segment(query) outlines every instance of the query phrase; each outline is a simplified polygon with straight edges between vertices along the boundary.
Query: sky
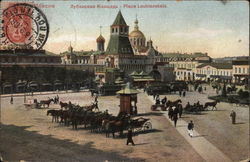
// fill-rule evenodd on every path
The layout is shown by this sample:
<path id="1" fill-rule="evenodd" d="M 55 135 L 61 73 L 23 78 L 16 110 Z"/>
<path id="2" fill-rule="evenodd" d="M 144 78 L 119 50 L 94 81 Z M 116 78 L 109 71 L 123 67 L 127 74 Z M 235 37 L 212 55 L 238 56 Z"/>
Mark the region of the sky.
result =
<path id="1" fill-rule="evenodd" d="M 100 26 L 102 26 L 102 34 L 106 40 L 105 47 L 106 49 L 110 35 L 110 27 L 120 9 L 126 22 L 130 27 L 130 33 L 134 28 L 134 22 L 137 14 L 139 24 L 139 28 L 144 34 L 147 40 L 151 38 L 155 47 L 157 46 L 160 52 L 179 52 L 184 53 L 205 52 L 212 57 L 238 56 L 249 55 L 249 4 L 245 1 L 230 1 L 225 4 L 218 1 L 128 1 L 64 1 L 34 1 L 39 5 L 54 5 L 54 8 L 39 7 L 45 14 L 49 22 L 50 32 L 47 42 L 43 48 L 54 53 L 58 53 L 66 51 L 71 43 L 72 47 L 77 51 L 84 50 L 96 50 L 96 39 L 100 33 Z M 117 9 L 105 8 L 72 8 L 72 5 L 99 5 L 117 5 Z M 123 5 L 139 5 L 143 5 L 147 4 L 152 5 L 166 5 L 166 8 L 127 8 Z"/>

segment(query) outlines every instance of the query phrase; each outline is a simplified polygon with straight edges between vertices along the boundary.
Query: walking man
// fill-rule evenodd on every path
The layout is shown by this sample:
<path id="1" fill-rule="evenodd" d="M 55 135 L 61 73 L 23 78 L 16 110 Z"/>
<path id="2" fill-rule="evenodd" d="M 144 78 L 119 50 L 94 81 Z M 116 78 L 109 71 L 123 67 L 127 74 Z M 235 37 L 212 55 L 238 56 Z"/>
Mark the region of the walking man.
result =
<path id="1" fill-rule="evenodd" d="M 173 120 L 172 119 L 173 113 L 173 109 L 170 105 L 168 112 L 169 119 Z"/>
<path id="2" fill-rule="evenodd" d="M 183 91 L 183 97 L 185 97 L 186 93 L 186 91 Z"/>
<path id="3" fill-rule="evenodd" d="M 232 109 L 230 116 L 232 120 L 232 124 L 235 124 L 236 116 L 236 112 L 233 110 Z"/>
<path id="4" fill-rule="evenodd" d="M 181 97 L 182 92 L 183 91 L 179 90 L 179 96 Z"/>
<path id="5" fill-rule="evenodd" d="M 190 120 L 190 122 L 188 124 L 188 133 L 190 137 L 193 137 L 193 131 L 194 125 L 192 120 Z"/>
<path id="6" fill-rule="evenodd" d="M 174 113 L 173 116 L 174 126 L 176 127 L 177 122 L 178 118 L 178 113 Z M 175 109 L 177 109 L 176 107 Z"/>
<path id="7" fill-rule="evenodd" d="M 179 118 L 181 118 L 183 110 L 183 108 L 181 104 L 178 105 Z"/>
<path id="8" fill-rule="evenodd" d="M 10 102 L 10 104 L 13 104 L 13 95 L 11 95 Z"/>
<path id="9" fill-rule="evenodd" d="M 133 146 L 135 145 L 132 138 L 132 129 L 130 128 L 128 129 L 127 140 L 127 146 L 130 142 Z"/>

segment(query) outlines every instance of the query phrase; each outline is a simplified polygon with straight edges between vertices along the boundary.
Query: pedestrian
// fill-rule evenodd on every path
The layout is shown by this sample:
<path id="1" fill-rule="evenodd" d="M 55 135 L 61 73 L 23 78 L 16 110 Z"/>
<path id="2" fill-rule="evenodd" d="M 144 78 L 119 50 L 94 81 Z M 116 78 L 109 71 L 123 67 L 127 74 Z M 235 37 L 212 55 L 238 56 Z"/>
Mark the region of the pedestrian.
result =
<path id="1" fill-rule="evenodd" d="M 236 112 L 233 110 L 232 109 L 230 116 L 232 120 L 232 124 L 235 124 L 236 118 Z"/>
<path id="2" fill-rule="evenodd" d="M 57 103 L 59 103 L 59 96 L 57 94 Z"/>
<path id="3" fill-rule="evenodd" d="M 193 137 L 193 131 L 194 125 L 192 120 L 190 120 L 190 122 L 188 124 L 188 133 L 190 137 Z"/>
<path id="4" fill-rule="evenodd" d="M 186 93 L 186 91 L 183 91 L 183 97 L 185 97 Z"/>
<path id="5" fill-rule="evenodd" d="M 173 112 L 173 108 L 170 106 L 168 110 L 168 115 L 170 120 L 171 119 L 172 121 Z"/>
<path id="6" fill-rule="evenodd" d="M 159 94 L 156 95 L 156 100 L 160 100 Z"/>
<path id="7" fill-rule="evenodd" d="M 95 97 L 95 101 L 97 104 L 98 100 L 98 95 L 96 95 Z"/>
<path id="8" fill-rule="evenodd" d="M 181 118 L 183 110 L 183 108 L 181 104 L 178 105 L 179 118 Z"/>
<path id="9" fill-rule="evenodd" d="M 181 97 L 182 92 L 183 91 L 179 90 L 179 96 Z"/>
<path id="10" fill-rule="evenodd" d="M 178 118 L 178 113 L 174 113 L 173 116 L 174 126 L 176 127 L 177 122 Z M 176 107 L 175 109 L 177 109 Z"/>
<path id="11" fill-rule="evenodd" d="M 10 102 L 10 104 L 13 104 L 13 95 L 11 95 Z"/>
<path id="12" fill-rule="evenodd" d="M 132 129 L 130 128 L 128 129 L 127 140 L 127 145 L 130 143 L 132 143 L 133 147 L 135 145 L 132 138 L 133 134 L 132 136 Z"/>
<path id="13" fill-rule="evenodd" d="M 154 92 L 153 94 L 153 100 L 154 98 L 154 101 L 156 96 Z"/>

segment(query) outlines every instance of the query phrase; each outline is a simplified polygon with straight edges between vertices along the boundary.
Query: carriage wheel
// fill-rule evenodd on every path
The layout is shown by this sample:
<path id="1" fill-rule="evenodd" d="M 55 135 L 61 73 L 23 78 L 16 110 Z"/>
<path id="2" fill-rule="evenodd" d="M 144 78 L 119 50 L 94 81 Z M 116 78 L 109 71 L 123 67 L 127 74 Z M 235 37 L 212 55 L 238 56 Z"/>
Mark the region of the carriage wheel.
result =
<path id="1" fill-rule="evenodd" d="M 144 123 L 142 127 L 144 131 L 147 130 L 151 130 L 152 129 L 152 125 L 151 122 L 147 122 L 145 123 Z"/>

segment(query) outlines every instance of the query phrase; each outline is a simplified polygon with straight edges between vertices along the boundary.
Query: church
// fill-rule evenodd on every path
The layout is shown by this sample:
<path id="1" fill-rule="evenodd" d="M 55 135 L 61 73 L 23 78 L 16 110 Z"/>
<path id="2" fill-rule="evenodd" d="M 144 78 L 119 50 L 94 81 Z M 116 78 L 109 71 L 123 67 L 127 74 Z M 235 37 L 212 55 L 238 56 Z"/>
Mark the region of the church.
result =
<path id="1" fill-rule="evenodd" d="M 184 54 L 176 53 L 160 53 L 154 48 L 152 39 L 147 40 L 143 32 L 139 30 L 139 22 L 137 16 L 134 25 L 134 29 L 129 33 L 129 27 L 126 22 L 120 10 L 110 27 L 110 38 L 106 50 L 105 49 L 105 39 L 101 34 L 96 38 L 97 47 L 97 51 L 79 51 L 81 52 L 74 51 L 70 45 L 68 52 L 62 54 L 62 63 L 69 64 L 88 64 L 99 65 L 99 67 L 95 73 L 101 78 L 105 77 L 104 76 L 104 71 L 100 66 L 103 66 L 103 68 L 115 68 L 120 70 L 124 72 L 126 76 L 131 76 L 130 74 L 140 73 L 147 74 L 151 76 L 156 80 L 161 81 L 186 80 L 188 81 L 196 79 L 196 68 L 199 64 L 210 62 L 211 58 L 205 53 Z"/>
<path id="2" fill-rule="evenodd" d="M 122 15 L 121 11 L 119 11 L 113 23 L 110 27 L 110 39 L 106 51 L 104 51 L 104 46 L 105 40 L 101 34 L 97 39 L 97 50 L 105 52 L 102 54 L 97 56 L 97 64 L 101 64 L 107 67 L 116 68 L 123 70 L 126 74 L 130 74 L 135 71 L 140 72 L 145 72 L 151 75 L 158 75 L 158 79 L 162 77 L 160 72 L 157 71 L 157 66 L 155 63 L 155 57 L 162 55 L 153 47 L 153 42 L 151 39 L 146 42 L 146 39 L 143 33 L 139 30 L 138 21 L 136 17 L 134 28 L 135 29 L 129 33 L 129 27 L 126 23 Z"/>

